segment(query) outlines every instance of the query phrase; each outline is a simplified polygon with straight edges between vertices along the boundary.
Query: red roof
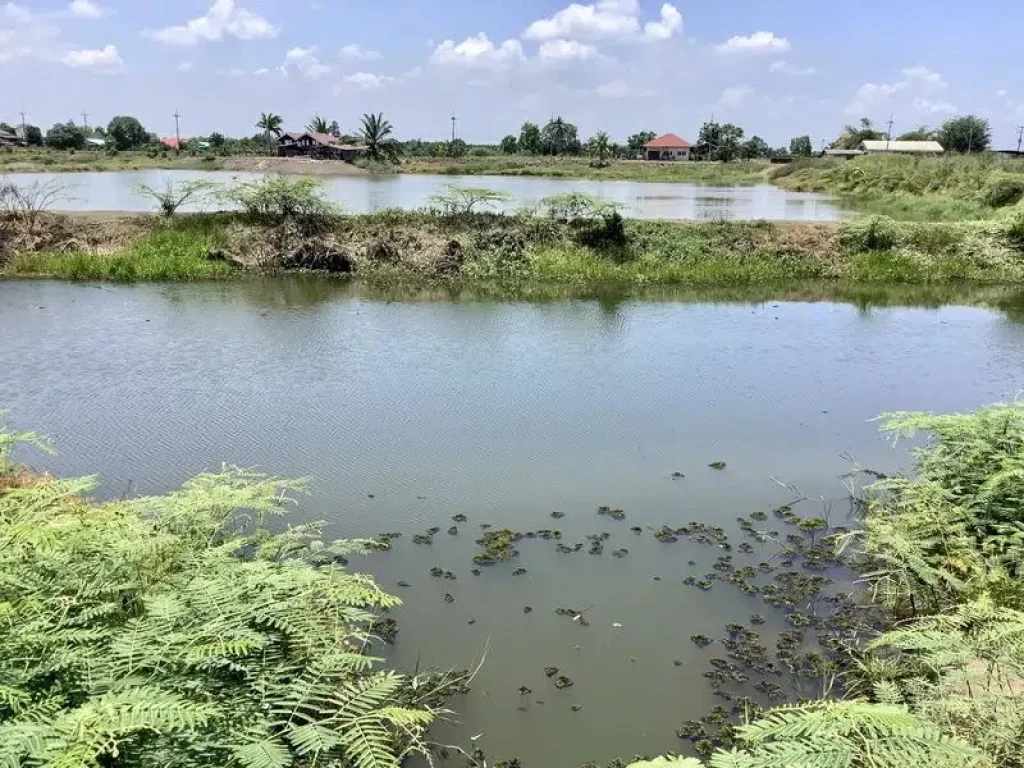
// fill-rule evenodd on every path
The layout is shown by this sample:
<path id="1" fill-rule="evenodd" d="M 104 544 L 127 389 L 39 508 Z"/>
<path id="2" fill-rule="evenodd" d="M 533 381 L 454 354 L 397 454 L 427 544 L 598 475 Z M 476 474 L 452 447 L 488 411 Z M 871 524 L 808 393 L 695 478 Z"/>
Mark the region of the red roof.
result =
<path id="1" fill-rule="evenodd" d="M 650 142 L 644 145 L 645 149 L 682 149 L 691 148 L 692 144 L 684 139 L 672 133 L 667 133 L 656 138 Z"/>
<path id="2" fill-rule="evenodd" d="M 161 143 L 172 149 L 176 150 L 180 149 L 180 143 L 178 139 L 173 137 L 162 137 L 160 140 Z"/>

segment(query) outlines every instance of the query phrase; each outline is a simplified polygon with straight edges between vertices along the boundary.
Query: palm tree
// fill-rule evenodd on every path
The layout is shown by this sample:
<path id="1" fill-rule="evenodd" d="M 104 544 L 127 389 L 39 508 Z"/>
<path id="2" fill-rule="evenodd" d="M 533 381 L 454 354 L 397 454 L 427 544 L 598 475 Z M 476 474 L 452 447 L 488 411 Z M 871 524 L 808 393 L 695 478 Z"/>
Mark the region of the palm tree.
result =
<path id="1" fill-rule="evenodd" d="M 261 119 L 257 122 L 256 127 L 263 130 L 269 151 L 270 145 L 270 136 L 279 137 L 282 133 L 283 118 L 279 115 L 272 113 L 261 113 Z"/>
<path id="2" fill-rule="evenodd" d="M 319 133 L 324 134 L 329 133 L 331 127 L 326 120 L 318 115 L 315 116 L 307 126 L 307 130 L 313 133 Z"/>
<path id="3" fill-rule="evenodd" d="M 392 137 L 393 127 L 381 114 L 364 114 L 362 120 L 362 139 L 366 146 L 368 155 L 376 161 L 384 158 L 394 162 L 399 151 L 398 142 Z"/>
<path id="4" fill-rule="evenodd" d="M 600 131 L 589 140 L 589 149 L 592 154 L 597 156 L 598 165 L 603 167 L 606 163 L 607 158 L 611 152 L 611 144 L 609 136 L 606 131 Z"/>

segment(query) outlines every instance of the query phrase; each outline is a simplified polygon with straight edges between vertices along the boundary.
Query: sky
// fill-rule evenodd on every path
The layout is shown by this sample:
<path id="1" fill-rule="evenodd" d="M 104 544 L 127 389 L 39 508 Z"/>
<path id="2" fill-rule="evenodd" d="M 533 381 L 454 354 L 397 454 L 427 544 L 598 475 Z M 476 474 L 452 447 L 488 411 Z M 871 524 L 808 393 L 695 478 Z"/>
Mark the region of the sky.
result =
<path id="1" fill-rule="evenodd" d="M 638 130 L 677 133 L 693 142 L 703 121 L 734 122 L 777 147 L 797 135 L 811 135 L 815 147 L 834 138 L 845 124 L 868 116 L 884 129 L 891 117 L 894 134 L 941 122 L 954 114 L 975 113 L 990 119 L 997 147 L 1014 147 L 1024 118 L 1024 86 L 1021 38 L 1024 16 L 1020 0 L 977 0 L 968 7 L 948 0 L 863 0 L 854 4 L 799 0 L 670 0 L 580 0 L 209 0 L 0 0 L 0 119 L 16 125 L 23 110 L 28 122 L 46 129 L 58 120 L 106 124 L 114 114 L 134 114 L 152 132 L 173 136 L 175 110 L 181 115 L 181 135 L 252 135 L 261 112 L 282 114 L 286 129 L 302 129 L 314 114 L 338 121 L 343 130 L 354 133 L 364 112 L 384 112 L 400 138 L 450 138 L 453 111 L 459 136 L 470 142 L 494 143 L 529 120 L 542 124 L 557 114 L 578 125 L 583 139 L 602 129 L 619 142 Z"/>

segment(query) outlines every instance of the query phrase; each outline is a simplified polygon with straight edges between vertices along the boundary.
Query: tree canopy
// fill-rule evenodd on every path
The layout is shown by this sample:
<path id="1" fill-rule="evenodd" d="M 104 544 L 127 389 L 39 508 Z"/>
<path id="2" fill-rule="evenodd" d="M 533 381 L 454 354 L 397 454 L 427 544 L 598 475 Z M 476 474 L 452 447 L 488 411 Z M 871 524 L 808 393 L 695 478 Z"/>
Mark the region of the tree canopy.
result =
<path id="1" fill-rule="evenodd" d="M 753 136 L 739 147 L 739 156 L 743 159 L 751 160 L 767 158 L 771 156 L 772 150 L 765 140 L 758 136 Z"/>
<path id="2" fill-rule="evenodd" d="M 560 116 L 549 121 L 542 130 L 540 136 L 540 142 L 542 153 L 550 155 L 579 154 L 582 148 L 579 140 L 577 127 Z"/>
<path id="3" fill-rule="evenodd" d="M 519 139 L 519 150 L 528 154 L 540 154 L 541 150 L 541 142 L 540 129 L 537 124 L 530 122 L 525 122 L 521 128 Z"/>
<path id="4" fill-rule="evenodd" d="M 85 144 L 85 135 L 83 130 L 72 122 L 55 124 L 46 134 L 46 145 L 56 149 L 81 149 Z"/>
<path id="5" fill-rule="evenodd" d="M 515 136 L 511 134 L 508 134 L 502 140 L 499 147 L 504 154 L 515 154 L 519 148 L 518 142 Z"/>
<path id="6" fill-rule="evenodd" d="M 383 113 L 375 114 L 369 113 L 363 115 L 361 123 L 361 137 L 367 148 L 367 153 L 374 161 L 387 160 L 392 161 L 396 160 L 400 149 L 398 142 L 393 138 L 393 125 L 385 119 Z"/>
<path id="7" fill-rule="evenodd" d="M 903 133 L 896 137 L 899 141 L 921 141 L 936 140 L 937 132 L 927 126 L 921 126 L 916 129 Z"/>
<path id="8" fill-rule="evenodd" d="M 727 162 L 737 158 L 740 153 L 740 148 L 744 133 L 743 129 L 733 124 L 720 124 L 716 122 L 707 122 L 702 126 L 694 153 L 697 157 L 707 160 Z"/>
<path id="9" fill-rule="evenodd" d="M 656 134 L 652 131 L 641 131 L 629 136 L 627 140 L 627 146 L 632 153 L 637 153 L 643 150 L 644 146 L 655 138 Z"/>
<path id="10" fill-rule="evenodd" d="M 789 147 L 789 154 L 800 157 L 810 157 L 813 153 L 813 149 L 810 136 L 805 135 L 791 139 Z"/>
<path id="11" fill-rule="evenodd" d="M 984 151 L 988 149 L 991 143 L 991 129 L 988 121 L 975 115 L 965 115 L 952 118 L 944 123 L 938 133 L 937 139 L 945 150 L 964 154 Z"/>
<path id="12" fill-rule="evenodd" d="M 872 122 L 869 118 L 861 118 L 859 125 L 845 125 L 843 132 L 831 145 L 833 149 L 857 149 L 863 141 L 878 140 L 885 138 L 885 134 L 875 129 Z"/>
<path id="13" fill-rule="evenodd" d="M 124 151 L 141 147 L 149 141 L 149 134 L 135 117 L 129 116 L 116 116 L 108 123 L 107 132 L 113 141 L 116 149 Z"/>

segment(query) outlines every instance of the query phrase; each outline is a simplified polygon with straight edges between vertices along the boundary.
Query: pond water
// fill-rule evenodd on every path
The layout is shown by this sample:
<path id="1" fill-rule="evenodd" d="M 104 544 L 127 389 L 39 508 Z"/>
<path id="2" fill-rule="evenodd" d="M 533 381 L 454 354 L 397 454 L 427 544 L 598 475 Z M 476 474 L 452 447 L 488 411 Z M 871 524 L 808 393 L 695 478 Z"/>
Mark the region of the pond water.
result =
<path id="1" fill-rule="evenodd" d="M 404 174 L 400 175 L 323 177 L 328 195 L 351 213 L 367 213 L 389 208 L 413 209 L 427 206 L 430 197 L 442 191 L 449 184 L 489 188 L 509 193 L 513 200 L 502 207 L 507 210 L 536 205 L 546 196 L 573 191 L 586 192 L 623 206 L 624 214 L 635 218 L 689 220 L 757 220 L 832 221 L 842 216 L 830 198 L 818 194 L 790 192 L 771 185 L 743 186 L 713 186 L 682 183 L 577 180 L 528 177 L 427 175 Z M 155 209 L 153 201 L 136 193 L 135 187 L 140 184 L 161 188 L 168 182 L 202 179 L 223 183 L 260 178 L 260 173 L 150 170 L 144 171 L 94 172 L 67 174 L 12 174 L 7 177 L 14 184 L 25 185 L 53 180 L 69 187 L 63 199 L 52 207 L 63 210 L 146 211 Z M 208 208 L 225 207 L 221 204 L 207 204 Z"/>
<path id="2" fill-rule="evenodd" d="M 982 293 L 879 287 L 863 292 L 813 286 L 532 302 L 495 301 L 473 296 L 387 294 L 344 282 L 296 277 L 185 285 L 110 285 L 32 281 L 0 282 L 0 404 L 12 425 L 52 436 L 60 453 L 35 464 L 65 475 L 99 472 L 104 495 L 163 492 L 224 462 L 313 479 L 295 518 L 328 520 L 331 538 L 403 532 L 392 549 L 354 562 L 407 601 L 395 614 L 401 630 L 387 654 L 402 668 L 465 666 L 491 648 L 471 693 L 451 701 L 459 716 L 434 732 L 442 740 L 483 747 L 492 760 L 519 756 L 527 766 L 568 766 L 681 747 L 673 730 L 718 704 L 703 676 L 717 645 L 701 651 L 688 638 L 697 632 L 721 639 L 725 624 L 762 612 L 769 638 L 786 624 L 763 603 L 720 582 L 708 593 L 680 582 L 708 571 L 720 551 L 691 541 L 656 542 L 650 528 L 699 521 L 736 530 L 735 518 L 807 496 L 802 510 L 842 522 L 848 510 L 842 476 L 850 470 L 849 456 L 885 472 L 908 466 L 907 456 L 881 439 L 871 418 L 884 410 L 964 410 L 1014 395 L 1024 378 L 1024 299 L 1013 291 L 989 288 Z M 521 541 L 518 578 L 507 564 L 470 575 L 481 522 L 523 531 L 557 527 L 570 544 L 607 530 L 605 554 L 564 554 L 542 539 Z M 588 627 L 553 612 L 563 606 L 587 607 Z M 558 691 L 543 672 L 556 666 L 576 684 Z M 622 523 L 595 513 L 601 504 L 626 510 Z M 415 545 L 410 536 L 440 526 L 432 545 Z M 430 577 L 433 566 L 454 572 L 455 582 Z M 466 515 L 455 536 L 446 532 L 455 515 Z"/>

